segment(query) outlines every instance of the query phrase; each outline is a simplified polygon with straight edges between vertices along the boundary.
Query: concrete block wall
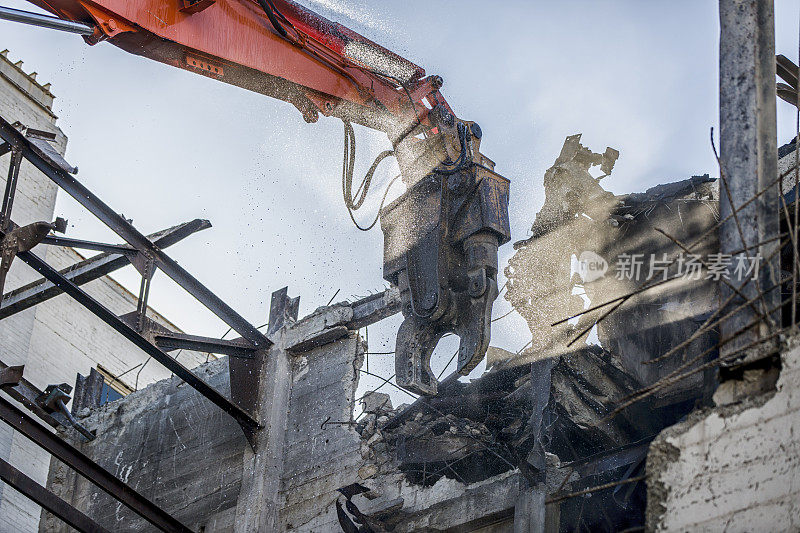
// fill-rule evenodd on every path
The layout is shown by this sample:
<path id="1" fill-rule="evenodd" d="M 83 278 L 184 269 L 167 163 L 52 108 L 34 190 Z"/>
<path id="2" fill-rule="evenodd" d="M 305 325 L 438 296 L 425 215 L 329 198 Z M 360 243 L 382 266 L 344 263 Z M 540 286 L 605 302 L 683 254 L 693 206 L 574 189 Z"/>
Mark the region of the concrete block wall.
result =
<path id="1" fill-rule="evenodd" d="M 794 338 L 782 356 L 782 366 L 775 391 L 732 404 L 693 414 L 684 422 L 665 430 L 651 445 L 647 463 L 648 481 L 648 531 L 716 531 L 739 532 L 764 531 L 800 531 L 800 400 L 800 339 Z"/>
<path id="2" fill-rule="evenodd" d="M 62 295 L 0 321 L 0 360 L 8 364 L 24 364 L 26 378 L 40 389 L 51 383 L 65 382 L 74 385 L 77 373 L 88 374 L 90 369 L 100 364 L 115 376 L 147 360 L 147 356 L 67 296 Z M 0 56 L 0 115 L 12 123 L 18 121 L 25 126 L 54 133 L 56 150 L 64 154 L 68 139 L 56 125 L 56 116 L 52 111 L 53 96 L 48 85 L 42 85 L 4 52 Z M 53 221 L 58 186 L 24 160 L 21 167 L 12 216 L 14 221 L 22 225 L 40 220 Z M 4 424 L 0 422 L 0 456 L 43 485 L 46 481 L 51 456 Z M 0 483 L 0 531 L 32 532 L 38 530 L 40 508 L 15 490 Z M 89 293 L 118 314 L 136 310 L 136 297 L 107 276 L 84 286 Z M 83 259 L 75 250 L 40 245 L 35 251 L 56 268 L 63 268 Z M 39 275 L 20 261 L 14 261 L 6 281 L 5 292 L 39 279 Z M 139 387 L 170 376 L 169 372 L 152 360 L 144 368 L 139 376 Z M 193 367 L 207 359 L 207 354 L 183 351 L 178 358 L 186 366 Z M 5 154 L 0 160 L 0 191 L 5 186 L 10 156 Z M 172 329 L 178 329 L 158 313 L 149 310 L 150 318 Z M 127 385 L 134 388 L 136 375 L 136 370 L 120 378 Z"/>
<path id="3" fill-rule="evenodd" d="M 66 147 L 67 138 L 55 124 L 55 115 L 36 98 L 34 93 L 24 91 L 22 80 L 28 80 L 24 72 L 9 59 L 6 53 L 0 55 L 0 115 L 12 123 L 18 121 L 30 127 L 51 132 L 56 134 L 55 146 L 62 155 Z M 28 163 L 24 161 L 21 166 L 13 212 L 14 221 L 22 225 L 40 220 L 52 220 L 58 187 L 47 178 L 42 179 L 38 172 Z M 4 351 L 3 358 L 15 355 L 22 358 L 27 352 L 34 321 L 35 309 L 29 309 L 0 322 L 0 338 Z M 15 261 L 7 277 L 5 292 L 37 279 L 39 276 L 29 268 Z M 5 154 L 0 160 L 0 185 L 5 186 L 10 156 Z M 29 82 L 28 89 L 33 89 Z"/>
<path id="4" fill-rule="evenodd" d="M 65 151 L 67 138 L 55 124 L 56 117 L 48 106 L 53 103 L 33 79 L 3 53 L 0 57 L 0 114 L 10 122 L 18 121 L 27 126 L 56 134 L 55 146 L 61 154 Z M 37 171 L 28 163 L 23 161 L 19 175 L 13 214 L 14 221 L 22 225 L 40 220 L 52 220 L 57 190 L 56 185 L 46 178 L 42 179 Z M 8 364 L 25 364 L 28 360 L 31 338 L 36 322 L 37 309 L 32 308 L 0 321 L 0 345 L 2 349 L 1 359 Z M 25 439 L 4 424 L 0 424 L 0 455 L 28 475 L 42 482 L 45 478 L 50 457 L 29 443 L 21 442 Z M 39 508 L 13 489 L 0 483 L 0 531 L 35 531 Z M 5 289 L 7 291 L 35 280 L 40 276 L 26 266 L 15 261 L 7 277 Z M 5 187 L 10 157 L 6 155 L 0 159 L 1 186 Z M 26 378 L 31 378 L 31 373 L 26 371 Z"/>
<path id="5" fill-rule="evenodd" d="M 248 444 L 241 429 L 234 420 L 178 378 L 170 378 L 131 394 L 123 400 L 102 406 L 84 420 L 86 425 L 97 432 L 98 437 L 93 441 L 79 445 L 82 451 L 119 478 L 196 531 L 205 526 L 205 532 L 229 530 L 229 518 L 235 508 L 242 477 L 242 454 Z M 151 531 L 152 527 L 137 515 L 57 460 L 53 460 L 47 486 L 76 507 L 89 514 L 98 522 L 113 531 Z M 196 374 L 224 394 L 230 395 L 227 359 L 220 359 L 196 369 Z M 39 531 L 67 532 L 72 530 L 58 519 L 44 512 Z"/>

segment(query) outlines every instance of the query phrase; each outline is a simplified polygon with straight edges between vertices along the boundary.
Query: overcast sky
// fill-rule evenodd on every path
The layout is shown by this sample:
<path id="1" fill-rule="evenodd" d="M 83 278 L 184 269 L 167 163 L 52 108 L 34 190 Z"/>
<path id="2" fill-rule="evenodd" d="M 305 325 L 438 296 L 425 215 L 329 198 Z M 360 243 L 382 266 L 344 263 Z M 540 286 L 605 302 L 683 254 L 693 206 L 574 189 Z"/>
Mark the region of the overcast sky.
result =
<path id="1" fill-rule="evenodd" d="M 11 60 L 25 60 L 24 70 L 38 72 L 38 81 L 52 83 L 58 124 L 69 138 L 67 160 L 80 167 L 79 179 L 145 233 L 198 217 L 210 219 L 214 226 L 168 250 L 173 257 L 257 326 L 266 322 L 271 291 L 287 285 L 291 295 L 301 295 L 301 316 L 328 302 L 338 289 L 337 301 L 382 290 L 382 234 L 377 227 L 366 235 L 352 226 L 341 198 L 342 125 L 337 119 L 322 119 L 316 124 L 306 124 L 294 106 L 126 53 L 105 42 L 90 48 L 77 36 L 0 21 L 0 49 L 9 47 Z M 712 0 L 654 1 L 528 1 L 306 0 L 301 3 L 360 32 L 444 78 L 444 93 L 459 116 L 479 122 L 484 132 L 482 151 L 497 163 L 496 170 L 512 180 L 510 211 L 513 241 L 524 239 L 543 200 L 542 178 L 567 135 L 582 132 L 584 144 L 598 152 L 611 145 L 622 153 L 613 174 L 602 185 L 616 193 L 640 191 L 657 184 L 717 171 L 709 143 L 709 129 L 718 123 L 717 81 L 718 31 L 717 2 Z M 151 291 L 151 304 L 188 332 L 220 336 L 227 328 L 159 273 Z M 778 0 L 776 4 L 777 51 L 798 60 L 798 2 Z M 117 241 L 112 234 L 63 194 L 55 210 L 70 220 L 69 236 Z M 515 352 L 531 338 L 525 322 L 514 314 L 494 324 L 492 344 Z M 383 136 L 357 127 L 359 157 L 356 171 L 362 175 L 377 153 L 390 145 Z M 370 328 L 371 351 L 392 350 L 398 316 Z M 796 119 L 789 105 L 779 101 L 779 145 L 792 137 Z M 387 376 L 393 372 L 392 356 L 373 356 L 369 369 Z M 138 286 L 131 268 L 116 275 L 127 286 Z M 501 295 L 495 306 L 495 317 L 511 308 Z M 384 184 L 397 170 L 386 165 L 377 185 Z M 22 0 L 6 0 L 5 6 L 36 9 Z M 502 266 L 513 252 L 510 243 L 501 250 Z M 371 220 L 376 206 L 373 201 L 361 218 Z M 437 355 L 436 371 L 453 352 Z"/>

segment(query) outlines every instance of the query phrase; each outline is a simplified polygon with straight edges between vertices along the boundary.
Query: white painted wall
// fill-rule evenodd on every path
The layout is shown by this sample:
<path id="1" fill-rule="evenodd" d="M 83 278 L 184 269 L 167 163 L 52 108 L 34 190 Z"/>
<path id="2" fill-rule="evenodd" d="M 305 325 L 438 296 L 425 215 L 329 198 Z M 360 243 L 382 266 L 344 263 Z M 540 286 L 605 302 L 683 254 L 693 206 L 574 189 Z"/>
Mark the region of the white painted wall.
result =
<path id="1" fill-rule="evenodd" d="M 673 456 L 672 461 L 664 461 L 656 471 L 648 473 L 648 499 L 656 482 L 667 489 L 660 501 L 663 513 L 653 526 L 658 531 L 706 531 L 713 532 L 800 531 L 800 339 L 795 338 L 791 346 L 782 356 L 783 365 L 774 395 L 760 398 L 748 398 L 744 404 L 719 407 L 703 416 L 696 416 L 663 432 L 653 445 L 661 452 L 668 450 Z"/>
<path id="2" fill-rule="evenodd" d="M 11 365 L 25 364 L 24 377 L 42 390 L 48 384 L 65 382 L 74 386 L 77 373 L 86 374 L 99 364 L 116 376 L 147 360 L 147 356 L 97 318 L 66 295 L 62 295 L 0 321 L 0 360 Z M 55 145 L 63 155 L 68 140 L 56 125 L 56 117 L 48 107 L 52 102 L 52 94 L 6 57 L 0 57 L 0 115 L 10 122 L 19 121 L 26 126 L 57 133 Z M 53 221 L 57 189 L 55 183 L 23 161 L 12 216 L 14 222 L 21 225 L 40 220 Z M 51 456 L 0 421 L 0 456 L 41 484 L 45 485 Z M 14 490 L 0 483 L 0 532 L 37 532 L 41 508 Z M 105 277 L 85 285 L 84 289 L 118 315 L 136 310 L 136 297 L 111 278 Z M 55 267 L 61 269 L 83 259 L 75 250 L 40 245 L 34 250 Z M 6 280 L 5 292 L 40 278 L 35 272 L 20 261 L 15 261 Z M 170 372 L 155 361 L 149 361 L 139 376 L 139 388 L 170 376 Z M 183 351 L 178 360 L 191 368 L 206 360 L 206 354 Z M 10 156 L 5 154 L 0 160 L 0 194 L 5 186 Z M 172 329 L 179 329 L 151 308 L 147 316 Z M 134 388 L 137 369 L 122 377 L 121 381 Z M 80 236 L 80 228 L 71 228 L 76 236 Z"/>

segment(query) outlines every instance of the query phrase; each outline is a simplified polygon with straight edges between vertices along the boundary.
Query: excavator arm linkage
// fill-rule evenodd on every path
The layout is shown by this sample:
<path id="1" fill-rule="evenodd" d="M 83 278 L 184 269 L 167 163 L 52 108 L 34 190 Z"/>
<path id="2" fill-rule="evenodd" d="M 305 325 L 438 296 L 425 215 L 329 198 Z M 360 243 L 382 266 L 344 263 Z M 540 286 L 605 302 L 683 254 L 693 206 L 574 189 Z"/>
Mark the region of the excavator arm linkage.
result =
<path id="1" fill-rule="evenodd" d="M 489 342 L 492 305 L 497 296 L 497 248 L 510 239 L 508 216 L 509 181 L 494 172 L 494 163 L 480 153 L 481 129 L 476 123 L 459 119 L 439 91 L 444 81 L 438 76 L 427 76 L 422 68 L 341 25 L 331 21 L 290 0 L 28 0 L 63 20 L 85 25 L 84 38 L 89 45 L 107 41 L 120 49 L 292 103 L 309 123 L 317 121 L 321 113 L 385 132 L 393 145 L 407 192 L 380 212 L 384 238 L 384 278 L 400 288 L 404 320 L 398 332 L 396 346 L 397 385 L 421 394 L 437 394 L 437 380 L 430 370 L 430 357 L 442 335 L 452 332 L 460 337 L 457 372 L 465 375 L 483 359 Z"/>

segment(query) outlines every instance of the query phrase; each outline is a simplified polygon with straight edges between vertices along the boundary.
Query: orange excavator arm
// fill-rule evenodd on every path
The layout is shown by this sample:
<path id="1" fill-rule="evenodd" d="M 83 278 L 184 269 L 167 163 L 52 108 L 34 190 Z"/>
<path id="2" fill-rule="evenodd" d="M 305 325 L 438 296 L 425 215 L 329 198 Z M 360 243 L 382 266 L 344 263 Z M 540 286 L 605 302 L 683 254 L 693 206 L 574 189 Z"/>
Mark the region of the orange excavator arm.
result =
<path id="1" fill-rule="evenodd" d="M 320 114 L 337 117 L 383 131 L 395 141 L 418 122 L 427 123 L 428 109 L 440 104 L 453 113 L 439 91 L 443 80 L 437 76 L 425 76 L 424 69 L 337 23 L 331 21 L 289 0 L 30 0 L 35 4 L 62 19 L 90 24 L 95 32 L 84 39 L 90 44 L 106 41 L 127 51 L 292 103 L 300 110 L 307 122 L 315 122 Z"/>
<path id="2" fill-rule="evenodd" d="M 437 379 L 430 368 L 430 357 L 441 336 L 452 332 L 460 337 L 457 371 L 465 375 L 481 361 L 489 345 L 492 305 L 497 296 L 498 247 L 510 239 L 508 215 L 509 181 L 494 172 L 494 163 L 480 153 L 481 127 L 457 117 L 439 91 L 444 81 L 438 76 L 427 76 L 420 67 L 343 26 L 328 20 L 290 0 L 29 0 L 57 18 L 0 8 L 0 17 L 80 33 L 90 45 L 106 41 L 126 51 L 292 103 L 309 123 L 317 121 L 320 113 L 344 120 L 345 148 L 342 182 L 345 203 L 351 215 L 363 202 L 376 166 L 387 156 L 396 156 L 407 191 L 379 213 L 384 237 L 384 278 L 399 288 L 404 318 L 397 335 L 395 362 L 397 385 L 420 394 L 437 394 Z M 379 155 L 354 195 L 352 178 L 355 155 L 355 138 L 351 121 L 386 133 L 394 148 Z"/>

